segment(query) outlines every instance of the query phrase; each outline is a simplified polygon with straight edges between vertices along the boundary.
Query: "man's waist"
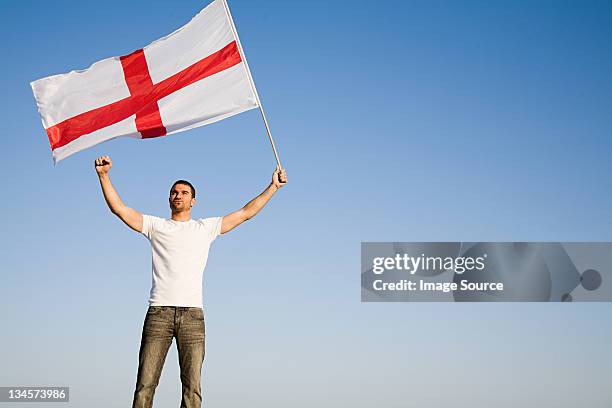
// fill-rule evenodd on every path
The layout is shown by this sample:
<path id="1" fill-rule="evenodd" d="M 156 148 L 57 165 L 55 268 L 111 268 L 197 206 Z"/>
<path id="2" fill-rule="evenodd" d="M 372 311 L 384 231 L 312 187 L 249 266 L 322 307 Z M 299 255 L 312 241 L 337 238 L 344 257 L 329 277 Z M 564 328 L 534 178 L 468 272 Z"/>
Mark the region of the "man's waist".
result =
<path id="1" fill-rule="evenodd" d="M 196 309 L 203 310 L 203 306 L 183 306 L 163 305 L 149 305 L 149 308 L 156 309 L 160 309 L 164 310 L 168 309 L 179 310 L 194 310 Z"/>

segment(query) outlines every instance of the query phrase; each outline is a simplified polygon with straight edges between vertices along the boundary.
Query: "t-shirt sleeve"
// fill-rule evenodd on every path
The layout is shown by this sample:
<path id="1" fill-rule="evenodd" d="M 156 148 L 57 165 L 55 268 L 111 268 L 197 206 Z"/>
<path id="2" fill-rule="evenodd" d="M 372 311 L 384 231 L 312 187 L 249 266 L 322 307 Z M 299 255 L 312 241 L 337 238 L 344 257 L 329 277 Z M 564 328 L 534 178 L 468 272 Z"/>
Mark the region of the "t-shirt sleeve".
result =
<path id="1" fill-rule="evenodd" d="M 200 221 L 204 227 L 205 231 L 206 231 L 206 235 L 210 242 L 214 241 L 221 233 L 222 217 L 212 217 L 210 218 L 201 219 Z"/>
<path id="2" fill-rule="evenodd" d="M 152 216 L 143 214 L 143 224 L 142 231 L 141 233 L 145 236 L 146 236 L 150 241 L 155 231 L 160 219 L 157 217 Z"/>

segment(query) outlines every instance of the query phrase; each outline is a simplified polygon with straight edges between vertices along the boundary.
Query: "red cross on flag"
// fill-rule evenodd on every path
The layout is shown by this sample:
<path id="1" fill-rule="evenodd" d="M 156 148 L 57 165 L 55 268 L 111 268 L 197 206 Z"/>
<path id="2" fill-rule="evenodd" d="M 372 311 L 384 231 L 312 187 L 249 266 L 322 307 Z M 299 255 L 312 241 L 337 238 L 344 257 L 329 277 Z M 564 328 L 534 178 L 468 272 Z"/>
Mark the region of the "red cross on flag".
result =
<path id="1" fill-rule="evenodd" d="M 215 0 L 185 25 L 171 34 L 125 56 L 108 58 L 95 63 L 87 69 L 43 78 L 31 83 L 41 118 L 49 139 L 55 163 L 77 152 L 116 137 L 152 138 L 171 134 L 212 123 L 228 117 L 261 106 L 225 0 Z"/>

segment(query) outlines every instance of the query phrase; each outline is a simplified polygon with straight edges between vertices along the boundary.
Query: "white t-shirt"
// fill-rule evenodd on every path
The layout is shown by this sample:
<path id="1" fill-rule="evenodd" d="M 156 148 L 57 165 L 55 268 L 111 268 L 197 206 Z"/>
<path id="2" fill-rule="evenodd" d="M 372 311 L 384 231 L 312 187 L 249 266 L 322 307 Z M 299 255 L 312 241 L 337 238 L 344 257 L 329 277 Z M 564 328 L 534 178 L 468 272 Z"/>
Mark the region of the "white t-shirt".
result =
<path id="1" fill-rule="evenodd" d="M 149 305 L 154 306 L 166 306 L 203 307 L 202 296 L 202 283 L 203 273 L 207 260 L 210 245 L 220 233 L 221 229 L 222 217 L 217 217 L 180 222 L 148 215 L 143 215 L 143 224 L 142 233 L 150 240 L 152 251 L 152 287 L 150 292 Z"/>

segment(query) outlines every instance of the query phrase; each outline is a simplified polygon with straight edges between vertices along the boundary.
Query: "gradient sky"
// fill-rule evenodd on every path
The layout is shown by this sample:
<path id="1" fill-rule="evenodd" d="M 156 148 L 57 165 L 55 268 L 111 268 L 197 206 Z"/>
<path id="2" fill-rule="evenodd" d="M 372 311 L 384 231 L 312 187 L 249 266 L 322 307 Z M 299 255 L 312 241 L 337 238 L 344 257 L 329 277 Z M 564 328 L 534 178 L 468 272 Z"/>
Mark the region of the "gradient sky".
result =
<path id="1" fill-rule="evenodd" d="M 205 405 L 212 407 L 450 407 L 609 408 L 612 404 L 611 303 L 551 304 L 365 304 L 360 302 L 360 241 L 612 241 L 612 140 L 612 1 L 498 1 L 306 2 L 229 0 L 233 15 L 290 182 L 255 219 L 219 238 L 212 246 L 203 284 L 208 346 L 203 375 Z M 240 207 L 266 187 L 275 164 L 259 113 L 254 110 L 215 124 L 156 140 L 119 139 L 83 151 L 53 166 L 50 148 L 39 118 L 29 81 L 86 67 L 103 58 L 127 54 L 179 28 L 208 3 L 189 0 L 178 2 L 109 0 L 105 2 L 2 2 L 1 137 L 3 155 L 0 182 L 9 191 L 0 204 L 3 215 L 0 358 L 0 385 L 69 385 L 72 407 L 130 407 L 135 383 L 139 343 L 151 280 L 149 243 L 122 224 L 106 208 L 92 164 L 96 155 L 109 154 L 114 162 L 111 177 L 124 202 L 144 213 L 168 217 L 167 194 L 172 181 L 183 177 L 195 183 L 199 198 L 193 217 L 221 216 Z M 157 407 L 180 405 L 180 386 L 176 348 L 172 345 L 155 398 Z"/>

